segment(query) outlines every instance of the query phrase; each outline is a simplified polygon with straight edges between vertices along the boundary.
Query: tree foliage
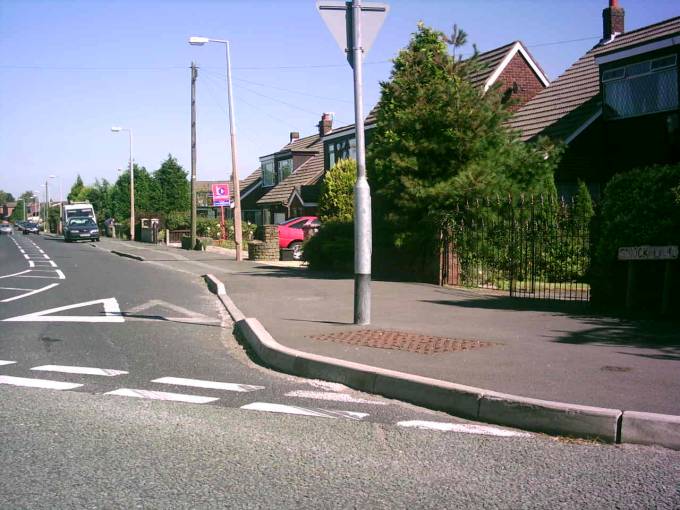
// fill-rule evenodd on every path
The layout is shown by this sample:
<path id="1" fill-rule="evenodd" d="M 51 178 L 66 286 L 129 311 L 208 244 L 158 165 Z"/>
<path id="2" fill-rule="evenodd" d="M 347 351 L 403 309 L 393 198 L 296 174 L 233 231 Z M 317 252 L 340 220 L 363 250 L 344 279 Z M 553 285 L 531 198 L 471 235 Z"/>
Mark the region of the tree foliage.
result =
<path id="1" fill-rule="evenodd" d="M 465 33 L 456 27 L 451 37 L 420 24 L 407 48 L 401 51 L 395 60 L 390 80 L 382 83 L 376 126 L 368 155 L 369 179 L 374 190 L 378 216 L 402 225 L 404 229 L 419 230 L 424 222 L 435 221 L 438 216 L 469 200 L 496 194 L 530 194 L 553 193 L 553 170 L 556 163 L 555 149 L 546 142 L 531 146 L 522 142 L 503 125 L 510 115 L 497 89 L 485 91 L 471 81 L 473 74 L 481 69 L 476 53 L 467 60 L 451 56 L 446 45 L 452 45 L 454 54 L 466 41 Z"/>
<path id="2" fill-rule="evenodd" d="M 354 214 L 354 194 L 353 190 L 356 180 L 357 170 L 356 161 L 349 159 L 341 159 L 336 165 L 327 172 L 322 183 L 319 201 L 319 215 L 322 222 L 334 221 L 347 222 L 352 222 Z"/>
<path id="3" fill-rule="evenodd" d="M 173 211 L 187 211 L 190 207 L 190 185 L 187 179 L 187 173 L 174 157 L 169 153 L 167 159 L 163 161 L 159 169 L 154 172 L 153 177 L 156 187 L 156 196 L 154 197 L 155 209 L 167 214 Z"/>
<path id="4" fill-rule="evenodd" d="M 78 174 L 75 182 L 72 186 L 67 196 L 68 202 L 78 202 L 83 201 L 86 199 L 84 191 L 85 191 L 85 187 L 82 179 L 80 175 Z"/>
<path id="5" fill-rule="evenodd" d="M 2 204 L 8 202 L 14 202 L 15 200 L 14 196 L 10 193 L 3 190 L 0 190 L 0 204 Z"/>

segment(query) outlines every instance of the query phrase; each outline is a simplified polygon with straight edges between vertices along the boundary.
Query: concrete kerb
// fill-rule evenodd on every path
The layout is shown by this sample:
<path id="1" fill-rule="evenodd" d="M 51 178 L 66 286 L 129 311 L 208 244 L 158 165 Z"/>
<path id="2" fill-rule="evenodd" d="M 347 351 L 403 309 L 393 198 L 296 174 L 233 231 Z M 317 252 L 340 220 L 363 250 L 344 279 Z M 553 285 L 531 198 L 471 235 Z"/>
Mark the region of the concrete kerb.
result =
<path id="1" fill-rule="evenodd" d="M 680 450 L 680 416 L 665 415 L 596 407 L 534 399 L 482 389 L 309 353 L 286 347 L 278 343 L 256 318 L 246 318 L 227 295 L 223 284 L 224 294 L 218 294 L 219 282 L 213 275 L 204 275 L 211 290 L 216 293 L 235 322 L 235 330 L 248 344 L 263 362 L 278 370 L 295 375 L 338 382 L 359 390 L 405 401 L 472 419 L 539 432 L 600 440 L 613 443 L 633 443 L 662 446 Z"/>

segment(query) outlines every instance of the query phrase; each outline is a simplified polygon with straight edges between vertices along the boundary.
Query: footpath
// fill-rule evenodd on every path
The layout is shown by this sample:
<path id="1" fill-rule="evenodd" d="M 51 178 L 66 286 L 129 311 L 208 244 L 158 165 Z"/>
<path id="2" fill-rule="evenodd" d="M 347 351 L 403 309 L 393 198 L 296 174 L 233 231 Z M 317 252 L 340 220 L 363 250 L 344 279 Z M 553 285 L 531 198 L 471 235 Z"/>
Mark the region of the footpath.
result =
<path id="1" fill-rule="evenodd" d="M 487 295 L 470 290 L 446 288 L 425 284 L 379 281 L 372 282 L 372 319 L 370 327 L 353 326 L 353 280 L 347 277 L 317 273 L 293 263 L 235 262 L 234 250 L 186 251 L 172 247 L 104 239 L 101 248 L 201 275 L 210 274 L 225 285 L 227 301 L 246 318 L 256 318 L 266 331 L 245 322 L 240 335 L 259 343 L 258 334 L 271 338 L 262 356 L 271 366 L 303 375 L 324 377 L 362 389 L 480 419 L 537 430 L 618 441 L 626 434 L 631 442 L 659 444 L 680 449 L 680 322 L 630 320 L 594 315 L 585 304 L 548 302 Z"/>

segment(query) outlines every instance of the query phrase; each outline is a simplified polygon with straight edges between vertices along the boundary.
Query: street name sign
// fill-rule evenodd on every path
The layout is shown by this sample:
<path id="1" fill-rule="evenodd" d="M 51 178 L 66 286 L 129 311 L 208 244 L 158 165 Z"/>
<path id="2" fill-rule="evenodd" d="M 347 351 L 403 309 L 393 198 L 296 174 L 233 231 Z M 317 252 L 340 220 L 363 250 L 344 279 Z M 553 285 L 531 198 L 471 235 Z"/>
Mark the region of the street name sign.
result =
<path id="1" fill-rule="evenodd" d="M 352 2 L 323 0 L 317 2 L 317 9 L 323 20 L 342 51 L 346 53 L 349 64 L 353 67 L 353 44 L 352 40 L 353 26 Z M 383 24 L 389 9 L 388 4 L 376 3 L 361 3 L 361 47 L 363 54 L 367 54 Z"/>
<path id="2" fill-rule="evenodd" d="M 673 260 L 678 259 L 679 251 L 678 246 L 656 246 L 642 245 L 644 246 L 626 247 L 620 247 L 618 250 L 618 260 Z"/>
<path id="3" fill-rule="evenodd" d="M 230 207 L 231 205 L 229 187 L 228 183 L 216 183 L 218 184 L 212 184 L 213 207 L 223 206 Z"/>

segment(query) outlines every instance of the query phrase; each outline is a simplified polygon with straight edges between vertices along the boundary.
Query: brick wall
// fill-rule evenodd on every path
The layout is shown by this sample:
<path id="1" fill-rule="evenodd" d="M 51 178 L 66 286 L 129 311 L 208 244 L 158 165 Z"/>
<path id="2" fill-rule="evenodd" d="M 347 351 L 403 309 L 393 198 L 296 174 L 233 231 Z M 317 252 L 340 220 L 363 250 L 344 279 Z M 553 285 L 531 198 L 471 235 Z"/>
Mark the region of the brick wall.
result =
<path id="1" fill-rule="evenodd" d="M 506 97 L 514 99 L 514 103 L 510 109 L 514 112 L 531 99 L 539 92 L 545 88 L 542 81 L 537 76 L 521 53 L 517 52 L 498 78 L 497 82 L 501 84 L 501 92 L 507 95 Z"/>

